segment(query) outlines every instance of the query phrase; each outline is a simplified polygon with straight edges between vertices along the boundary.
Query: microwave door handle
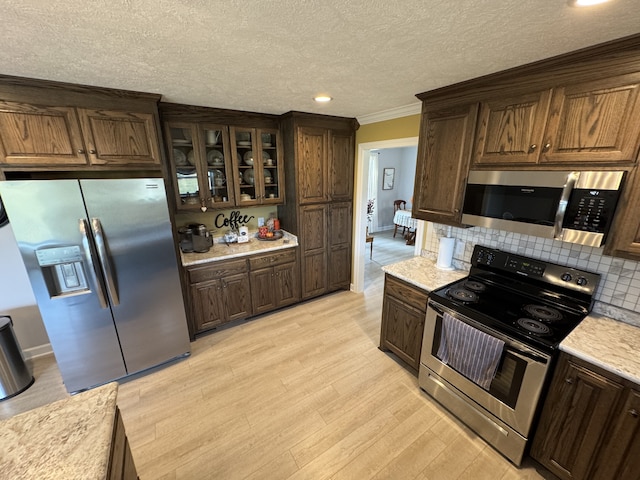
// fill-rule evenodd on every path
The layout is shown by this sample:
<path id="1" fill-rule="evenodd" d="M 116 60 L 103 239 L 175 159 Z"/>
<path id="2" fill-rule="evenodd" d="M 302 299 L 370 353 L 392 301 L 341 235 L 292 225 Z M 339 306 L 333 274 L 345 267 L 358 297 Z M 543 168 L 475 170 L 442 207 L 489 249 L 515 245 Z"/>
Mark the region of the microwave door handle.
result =
<path id="1" fill-rule="evenodd" d="M 567 207 L 570 196 L 580 175 L 580 172 L 570 172 L 568 175 L 567 180 L 563 188 L 557 210 L 556 212 L 553 233 L 553 238 L 556 240 L 562 240 L 562 228 Z"/>
<path id="2" fill-rule="evenodd" d="M 79 229 L 82 236 L 82 242 L 86 257 L 90 267 L 88 270 L 94 285 L 96 285 L 96 292 L 101 308 L 107 308 L 108 306 L 103 282 L 101 278 L 101 274 L 97 271 L 97 260 L 95 256 L 93 248 L 89 240 L 88 233 L 89 230 L 86 219 L 79 219 Z"/>
<path id="3" fill-rule="evenodd" d="M 95 240 L 99 259 L 106 278 L 107 290 L 114 306 L 119 305 L 119 298 L 113 275 L 113 272 L 104 240 L 104 234 L 99 218 L 92 218 L 91 223 L 93 230 Z"/>

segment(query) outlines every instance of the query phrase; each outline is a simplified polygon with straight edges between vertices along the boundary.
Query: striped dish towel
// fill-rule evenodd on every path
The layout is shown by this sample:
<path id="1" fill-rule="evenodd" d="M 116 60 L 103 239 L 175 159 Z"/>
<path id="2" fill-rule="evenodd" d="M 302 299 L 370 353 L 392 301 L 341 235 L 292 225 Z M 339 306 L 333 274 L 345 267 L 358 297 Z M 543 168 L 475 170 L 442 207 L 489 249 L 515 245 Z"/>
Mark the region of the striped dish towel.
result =
<path id="1" fill-rule="evenodd" d="M 496 372 L 505 342 L 474 328 L 444 312 L 443 319 L 443 325 L 437 357 L 445 364 L 449 365 L 463 375 L 486 390 L 488 390 Z"/>

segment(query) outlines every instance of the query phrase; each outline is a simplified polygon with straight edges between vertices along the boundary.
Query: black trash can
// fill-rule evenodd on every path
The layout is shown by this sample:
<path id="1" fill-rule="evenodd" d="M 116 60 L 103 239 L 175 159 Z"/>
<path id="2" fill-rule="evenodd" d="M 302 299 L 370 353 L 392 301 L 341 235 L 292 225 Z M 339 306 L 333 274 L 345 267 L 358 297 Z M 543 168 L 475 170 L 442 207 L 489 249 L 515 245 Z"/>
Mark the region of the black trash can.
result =
<path id="1" fill-rule="evenodd" d="M 15 335 L 13 329 L 13 323 L 11 317 L 7 316 L 0 316 L 0 401 L 10 398 L 22 392 L 31 386 L 34 382 L 34 378 L 26 365 Z"/>

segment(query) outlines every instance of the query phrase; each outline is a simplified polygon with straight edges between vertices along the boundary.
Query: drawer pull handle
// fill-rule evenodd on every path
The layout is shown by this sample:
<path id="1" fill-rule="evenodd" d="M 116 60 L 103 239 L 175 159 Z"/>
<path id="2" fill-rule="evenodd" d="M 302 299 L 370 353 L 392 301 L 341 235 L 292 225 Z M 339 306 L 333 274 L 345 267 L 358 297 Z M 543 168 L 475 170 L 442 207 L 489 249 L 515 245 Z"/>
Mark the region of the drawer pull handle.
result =
<path id="1" fill-rule="evenodd" d="M 568 384 L 573 384 L 573 379 L 569 377 L 570 378 L 566 378 L 565 381 Z"/>
<path id="2" fill-rule="evenodd" d="M 632 408 L 628 412 L 632 417 L 636 418 L 640 415 L 639 414 L 637 410 Z"/>

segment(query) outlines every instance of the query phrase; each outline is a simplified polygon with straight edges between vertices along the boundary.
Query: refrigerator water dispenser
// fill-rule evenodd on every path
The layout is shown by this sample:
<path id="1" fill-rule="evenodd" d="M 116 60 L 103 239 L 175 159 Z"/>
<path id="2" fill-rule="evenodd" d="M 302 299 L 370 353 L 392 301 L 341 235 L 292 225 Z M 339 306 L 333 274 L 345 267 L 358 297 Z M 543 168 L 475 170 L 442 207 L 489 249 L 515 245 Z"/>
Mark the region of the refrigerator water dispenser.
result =
<path id="1" fill-rule="evenodd" d="M 89 288 L 83 271 L 82 252 L 80 246 L 68 246 L 64 247 L 56 247 L 40 249 L 35 252 L 37 259 L 42 271 L 51 298 L 89 292 Z"/>

